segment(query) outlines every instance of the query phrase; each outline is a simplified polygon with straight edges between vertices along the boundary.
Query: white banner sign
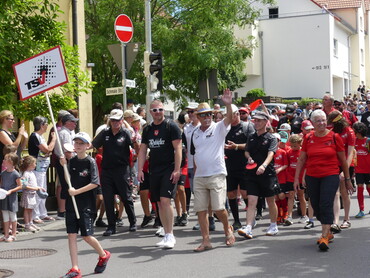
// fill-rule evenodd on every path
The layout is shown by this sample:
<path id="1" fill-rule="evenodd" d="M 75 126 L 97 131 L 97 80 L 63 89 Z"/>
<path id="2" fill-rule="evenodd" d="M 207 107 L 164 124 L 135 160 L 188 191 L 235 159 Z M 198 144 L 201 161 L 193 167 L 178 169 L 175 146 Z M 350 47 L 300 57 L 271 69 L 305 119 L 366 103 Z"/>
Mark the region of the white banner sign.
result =
<path id="1" fill-rule="evenodd" d="M 21 100 L 24 100 L 44 92 L 62 85 L 68 83 L 68 79 L 63 60 L 60 46 L 58 46 L 53 48 L 20 62 L 13 65 L 13 68 Z"/>

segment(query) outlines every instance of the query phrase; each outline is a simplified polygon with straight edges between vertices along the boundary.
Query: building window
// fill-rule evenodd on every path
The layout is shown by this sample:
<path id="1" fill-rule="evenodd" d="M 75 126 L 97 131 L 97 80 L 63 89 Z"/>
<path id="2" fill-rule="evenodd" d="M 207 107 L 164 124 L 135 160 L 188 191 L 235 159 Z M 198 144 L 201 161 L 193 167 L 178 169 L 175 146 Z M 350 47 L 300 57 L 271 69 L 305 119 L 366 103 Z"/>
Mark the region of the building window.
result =
<path id="1" fill-rule="evenodd" d="M 337 39 L 334 39 L 334 43 L 333 47 L 334 46 L 333 50 L 333 54 L 336 58 L 338 55 L 338 43 Z"/>
<path id="2" fill-rule="evenodd" d="M 278 18 L 279 16 L 278 12 L 278 8 L 276 7 L 274 8 L 269 8 L 269 18 Z"/>

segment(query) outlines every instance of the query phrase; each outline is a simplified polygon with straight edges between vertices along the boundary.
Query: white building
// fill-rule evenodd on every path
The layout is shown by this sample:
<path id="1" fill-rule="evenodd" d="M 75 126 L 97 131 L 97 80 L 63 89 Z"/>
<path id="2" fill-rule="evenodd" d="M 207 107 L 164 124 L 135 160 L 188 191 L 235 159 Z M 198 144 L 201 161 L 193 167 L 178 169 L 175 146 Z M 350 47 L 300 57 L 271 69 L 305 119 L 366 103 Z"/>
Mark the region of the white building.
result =
<path id="1" fill-rule="evenodd" d="M 249 79 L 237 90 L 238 96 L 245 96 L 246 92 L 255 88 L 262 88 L 268 95 L 286 97 L 312 97 L 321 98 L 325 92 L 329 92 L 338 98 L 351 92 L 356 92 L 359 84 L 368 84 L 370 80 L 370 70 L 365 70 L 370 64 L 365 62 L 369 59 L 369 37 L 367 33 L 369 29 L 369 0 L 314 0 L 276 0 L 274 6 L 269 6 L 257 4 L 261 11 L 261 15 L 253 27 L 244 29 L 236 29 L 235 33 L 238 38 L 244 39 L 251 35 L 255 38 L 256 47 L 251 58 L 246 61 L 246 73 Z"/>

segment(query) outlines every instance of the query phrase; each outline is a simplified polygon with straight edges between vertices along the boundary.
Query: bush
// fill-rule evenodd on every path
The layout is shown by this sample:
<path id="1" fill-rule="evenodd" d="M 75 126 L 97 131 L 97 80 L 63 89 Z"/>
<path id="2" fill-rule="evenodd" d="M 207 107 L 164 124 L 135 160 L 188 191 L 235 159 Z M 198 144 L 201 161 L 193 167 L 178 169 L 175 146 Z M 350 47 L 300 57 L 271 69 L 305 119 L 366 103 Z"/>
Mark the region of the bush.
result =
<path id="1" fill-rule="evenodd" d="M 246 96 L 249 97 L 257 97 L 257 98 L 261 97 L 266 96 L 266 94 L 263 89 L 259 88 L 255 88 L 257 89 L 253 89 L 248 91 Z"/>

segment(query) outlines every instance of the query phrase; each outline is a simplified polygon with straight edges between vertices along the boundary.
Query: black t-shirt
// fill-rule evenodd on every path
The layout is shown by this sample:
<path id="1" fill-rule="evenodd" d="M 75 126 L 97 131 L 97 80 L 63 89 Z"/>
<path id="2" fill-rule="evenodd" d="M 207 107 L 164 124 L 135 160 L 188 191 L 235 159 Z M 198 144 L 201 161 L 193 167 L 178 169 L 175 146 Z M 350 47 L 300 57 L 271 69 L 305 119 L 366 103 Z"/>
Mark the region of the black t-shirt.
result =
<path id="1" fill-rule="evenodd" d="M 367 132 L 366 136 L 369 137 L 370 135 L 370 111 L 366 111 L 368 112 L 363 113 L 361 117 L 361 122 L 365 124 L 367 128 Z"/>
<path id="2" fill-rule="evenodd" d="M 4 158 L 3 150 L 5 146 L 4 144 L 0 142 L 0 162 L 1 164 Z M 15 142 L 16 140 L 16 138 L 14 134 L 12 133 L 9 134 L 8 132 L 2 129 L 0 129 L 0 131 L 3 131 L 8 135 L 12 142 Z"/>
<path id="3" fill-rule="evenodd" d="M 302 132 L 301 129 L 301 125 L 303 121 L 303 118 L 298 116 L 293 117 L 292 119 L 288 119 L 288 118 L 289 117 L 285 116 L 281 118 L 278 123 L 278 129 L 280 128 L 281 124 L 286 123 L 288 123 L 291 127 L 291 133 L 294 134 L 299 134 Z"/>
<path id="4" fill-rule="evenodd" d="M 133 144 L 128 129 L 121 128 L 117 134 L 113 136 L 111 129 L 103 130 L 96 136 L 92 142 L 92 145 L 97 149 L 102 146 L 103 150 L 102 169 L 110 169 L 129 165 L 130 150 L 130 146 L 132 147 Z"/>
<path id="5" fill-rule="evenodd" d="M 33 156 L 33 157 L 37 158 L 39 151 L 39 146 L 41 142 L 39 142 L 39 140 L 34 132 L 30 135 L 28 142 L 28 151 L 29 155 Z"/>
<path id="6" fill-rule="evenodd" d="M 246 123 L 241 121 L 237 126 L 231 126 L 230 130 L 225 138 L 226 145 L 229 140 L 237 144 L 246 144 L 248 139 L 255 131 L 254 125 L 250 122 Z M 247 161 L 245 156 L 244 149 L 232 150 L 225 149 L 225 158 L 226 166 L 228 174 L 235 172 L 244 172 Z M 243 129 L 243 125 L 245 125 L 244 127 Z"/>
<path id="7" fill-rule="evenodd" d="M 252 134 L 249 139 L 246 151 L 247 150 L 252 158 L 257 164 L 257 168 L 247 171 L 248 175 L 249 174 L 255 175 L 258 167 L 261 166 L 267 157 L 269 151 L 276 152 L 278 147 L 278 143 L 277 138 L 273 136 L 270 132 L 263 133 L 259 137 L 257 133 Z M 271 176 L 276 174 L 274 168 L 274 160 L 272 160 L 267 166 L 263 175 L 267 175 Z"/>
<path id="8" fill-rule="evenodd" d="M 156 125 L 152 123 L 144 128 L 142 136 L 142 144 L 146 144 L 150 150 L 150 156 L 149 161 L 150 173 L 160 173 L 170 167 L 174 168 L 174 149 L 171 141 L 182 139 L 182 134 L 180 129 L 177 124 L 170 120 L 166 119 L 160 124 Z"/>
<path id="9" fill-rule="evenodd" d="M 71 179 L 71 183 L 74 188 L 77 189 L 81 188 L 89 184 L 95 184 L 99 185 L 98 169 L 94 159 L 88 155 L 85 159 L 80 159 L 76 156 L 69 160 L 68 166 Z M 96 188 L 75 196 L 77 206 L 79 211 L 85 211 L 89 210 L 90 212 L 95 213 L 96 211 Z M 66 211 L 74 211 L 72 200 L 69 194 L 66 203 Z"/>

